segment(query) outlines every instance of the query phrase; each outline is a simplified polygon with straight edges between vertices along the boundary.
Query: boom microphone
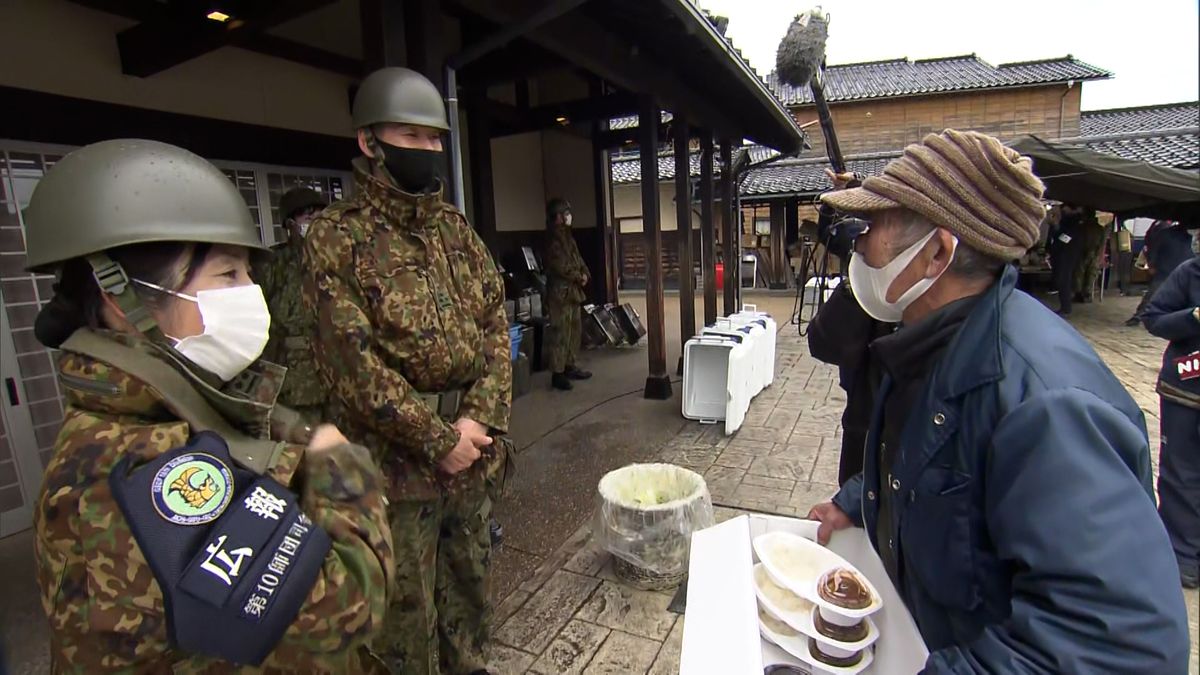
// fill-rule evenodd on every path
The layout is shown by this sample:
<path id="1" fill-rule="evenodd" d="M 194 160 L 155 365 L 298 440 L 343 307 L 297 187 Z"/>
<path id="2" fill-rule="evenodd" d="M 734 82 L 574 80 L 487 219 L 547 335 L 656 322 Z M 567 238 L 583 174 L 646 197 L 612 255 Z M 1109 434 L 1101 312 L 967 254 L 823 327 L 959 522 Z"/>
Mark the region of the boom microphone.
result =
<path id="1" fill-rule="evenodd" d="M 777 50 L 776 72 L 781 82 L 796 87 L 809 86 L 812 92 L 831 165 L 836 173 L 846 173 L 846 166 L 835 132 L 832 119 L 823 89 L 823 73 L 829 16 L 820 13 L 819 8 L 798 15 L 789 27 Z"/>
<path id="2" fill-rule="evenodd" d="M 777 55 L 776 70 L 781 82 L 798 88 L 802 88 L 809 85 L 813 77 L 822 66 L 825 58 L 825 46 L 828 34 L 828 21 L 814 10 L 797 16 L 778 46 Z"/>

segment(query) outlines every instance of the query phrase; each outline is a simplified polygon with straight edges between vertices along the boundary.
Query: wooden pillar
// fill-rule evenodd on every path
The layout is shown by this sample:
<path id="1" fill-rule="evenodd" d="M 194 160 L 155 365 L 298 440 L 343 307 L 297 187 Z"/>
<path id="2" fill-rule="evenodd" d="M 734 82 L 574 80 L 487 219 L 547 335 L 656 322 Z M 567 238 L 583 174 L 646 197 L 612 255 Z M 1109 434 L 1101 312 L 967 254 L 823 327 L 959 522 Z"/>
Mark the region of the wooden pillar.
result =
<path id="1" fill-rule="evenodd" d="M 403 0 L 404 21 L 407 27 L 406 40 L 407 67 L 423 74 L 442 92 L 445 83 L 443 73 L 445 51 L 443 36 L 443 20 L 440 0 Z"/>
<path id="2" fill-rule="evenodd" d="M 638 130 L 640 151 L 643 231 L 645 240 L 647 285 L 646 292 L 649 373 L 646 381 L 644 393 L 645 398 L 661 400 L 669 399 L 672 394 L 672 386 L 666 368 L 666 356 L 661 226 L 659 213 L 658 160 L 658 126 L 660 111 L 652 97 L 643 95 L 639 103 L 639 126 Z"/>
<path id="3" fill-rule="evenodd" d="M 680 279 L 679 290 L 681 348 L 696 334 L 694 300 L 693 237 L 691 216 L 689 130 L 686 119 L 681 115 L 676 115 L 673 120 L 674 130 L 675 190 Z M 678 375 L 683 375 L 683 357 L 681 352 L 677 370 Z"/>
<path id="4" fill-rule="evenodd" d="M 785 202 L 781 200 L 771 200 L 769 204 L 771 261 L 773 268 L 770 275 L 770 288 L 775 290 L 787 288 L 788 268 L 788 262 L 786 248 Z"/>
<path id="5" fill-rule="evenodd" d="M 717 316 L 717 290 L 715 278 L 716 248 L 716 236 L 714 221 L 713 141 L 711 131 L 703 131 L 700 135 L 701 154 L 700 177 L 701 227 L 700 233 L 702 249 L 702 272 L 704 296 L 704 325 L 708 326 L 714 324 Z"/>
<path id="6" fill-rule="evenodd" d="M 803 237 L 800 232 L 800 224 L 799 211 L 800 203 L 799 199 L 795 197 L 791 197 L 785 201 L 784 212 L 785 236 L 785 247 L 786 245 L 786 232 L 794 230 L 802 243 Z M 788 266 L 787 271 L 790 279 L 794 279 L 792 269 Z M 799 285 L 803 285 L 806 280 L 800 280 Z"/>
<path id="7" fill-rule="evenodd" d="M 494 253 L 498 251 L 497 230 L 495 212 L 494 190 L 490 126 L 490 119 L 486 102 L 486 90 L 475 87 L 467 91 L 465 106 L 470 124 L 468 139 L 468 147 L 471 159 L 472 178 L 471 182 L 473 213 L 473 225 L 484 241 Z"/>
<path id="8" fill-rule="evenodd" d="M 387 0 L 360 0 L 359 7 L 365 72 L 369 73 L 382 67 L 404 65 L 407 61 L 407 51 L 404 21 L 401 4 Z"/>
<path id="9" fill-rule="evenodd" d="M 737 252 L 740 237 L 736 225 L 732 168 L 732 143 L 728 140 L 722 140 L 720 144 L 721 186 L 721 203 L 724 275 L 724 288 L 723 301 L 724 315 L 729 316 L 738 311 L 737 302 L 737 289 L 740 284 L 740 263 Z"/>
<path id="10" fill-rule="evenodd" d="M 600 140 L 602 132 L 601 124 L 592 124 L 592 147 L 596 217 L 596 226 L 595 235 L 598 239 L 603 267 L 603 274 L 594 274 L 591 283 L 594 297 L 603 298 L 605 303 L 618 303 L 618 283 L 619 261 L 616 248 L 613 217 L 614 212 L 611 178 L 611 164 L 608 152 Z M 589 94 L 594 99 L 598 99 L 604 95 L 604 85 L 599 79 L 589 78 Z M 525 103 L 528 104 L 528 91 L 527 80 L 518 80 L 525 83 Z M 518 88 L 518 104 L 521 99 L 520 88 Z"/>

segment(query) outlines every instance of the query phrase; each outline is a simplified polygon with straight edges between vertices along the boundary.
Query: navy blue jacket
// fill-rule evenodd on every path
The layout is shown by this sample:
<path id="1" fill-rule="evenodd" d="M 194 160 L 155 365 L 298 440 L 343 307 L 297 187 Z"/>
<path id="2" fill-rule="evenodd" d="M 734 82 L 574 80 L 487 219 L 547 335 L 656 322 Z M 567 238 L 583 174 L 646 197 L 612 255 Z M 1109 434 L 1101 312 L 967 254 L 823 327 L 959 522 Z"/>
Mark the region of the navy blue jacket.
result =
<path id="1" fill-rule="evenodd" d="M 1010 266 L 977 304 L 932 371 L 922 397 L 913 405 L 893 467 L 878 467 L 881 406 L 878 400 L 868 440 L 864 473 L 847 484 L 833 500 L 880 546 L 896 546 L 899 565 L 897 585 L 931 652 L 925 672 L 988 673 L 1069 672 L 1186 673 L 1189 647 L 1187 618 L 1174 555 L 1152 498 L 1150 461 L 1144 415 L 1109 369 L 1078 333 L 1034 299 L 1014 288 L 1018 272 Z M 893 542 L 876 541 L 879 490 L 894 491 Z"/>
<path id="2" fill-rule="evenodd" d="M 1200 395 L 1200 378 L 1181 380 L 1174 364 L 1174 360 L 1200 350 L 1200 324 L 1193 316 L 1192 311 L 1200 305 L 1200 258 L 1194 257 L 1175 269 L 1151 299 L 1141 315 L 1148 331 L 1154 335 L 1170 341 L 1164 353 L 1160 379 L 1163 383 L 1190 393 Z"/>
<path id="3" fill-rule="evenodd" d="M 1178 225 L 1163 225 L 1148 233 L 1146 240 L 1147 252 L 1147 262 L 1154 271 L 1154 277 L 1161 282 L 1167 278 L 1178 266 L 1193 257 L 1191 232 Z"/>

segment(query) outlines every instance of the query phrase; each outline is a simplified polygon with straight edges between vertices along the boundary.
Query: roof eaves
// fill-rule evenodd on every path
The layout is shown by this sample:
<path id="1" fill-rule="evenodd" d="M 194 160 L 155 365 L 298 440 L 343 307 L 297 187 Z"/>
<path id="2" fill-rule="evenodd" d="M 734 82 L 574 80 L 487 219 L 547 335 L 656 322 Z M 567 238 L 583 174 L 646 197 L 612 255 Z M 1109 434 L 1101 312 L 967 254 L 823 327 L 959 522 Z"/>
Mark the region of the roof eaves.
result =
<path id="1" fill-rule="evenodd" d="M 667 0 L 666 4 L 674 8 L 678 16 L 690 18 L 692 25 L 696 25 L 707 34 L 712 44 L 717 46 L 725 53 L 725 63 L 731 63 L 740 70 L 743 77 L 751 83 L 761 103 L 771 108 L 773 115 L 783 128 L 787 130 L 794 147 L 783 148 L 787 152 L 797 151 L 802 147 L 804 136 L 793 117 L 783 105 L 775 94 L 750 66 L 739 50 L 735 49 L 729 40 L 718 32 L 712 22 L 707 19 L 693 0 Z"/>

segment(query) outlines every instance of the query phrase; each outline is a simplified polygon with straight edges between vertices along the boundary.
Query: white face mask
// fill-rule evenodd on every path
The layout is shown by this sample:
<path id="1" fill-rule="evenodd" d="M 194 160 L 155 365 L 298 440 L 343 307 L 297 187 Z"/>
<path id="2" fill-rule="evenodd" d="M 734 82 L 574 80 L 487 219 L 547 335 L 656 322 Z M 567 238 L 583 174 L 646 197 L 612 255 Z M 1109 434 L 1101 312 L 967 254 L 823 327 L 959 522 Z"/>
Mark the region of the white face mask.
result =
<path id="1" fill-rule="evenodd" d="M 198 304 L 204 330 L 202 334 L 179 339 L 169 336 L 176 341 L 175 349 L 200 367 L 227 382 L 243 371 L 259 358 L 269 339 L 270 315 L 260 285 L 248 285 L 222 289 L 203 290 L 192 296 L 176 292 L 139 280 L 133 280 L 142 285 Z"/>
<path id="2" fill-rule="evenodd" d="M 310 222 L 306 220 L 299 223 L 298 226 L 299 231 L 302 238 L 306 237 L 310 226 Z"/>
<path id="3" fill-rule="evenodd" d="M 935 278 L 922 278 L 906 291 L 894 303 L 886 300 L 888 290 L 897 278 L 920 252 L 938 230 L 934 229 L 927 235 L 903 251 L 892 261 L 880 268 L 871 267 L 859 252 L 854 252 L 849 265 L 849 277 L 852 291 L 859 304 L 868 315 L 881 322 L 896 323 L 901 321 L 904 310 L 929 289 L 948 268 L 950 262 Z M 958 243 L 957 238 L 952 238 L 951 262 Z"/>

